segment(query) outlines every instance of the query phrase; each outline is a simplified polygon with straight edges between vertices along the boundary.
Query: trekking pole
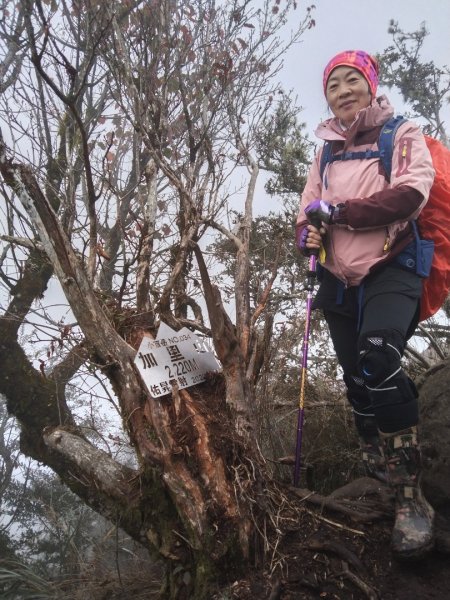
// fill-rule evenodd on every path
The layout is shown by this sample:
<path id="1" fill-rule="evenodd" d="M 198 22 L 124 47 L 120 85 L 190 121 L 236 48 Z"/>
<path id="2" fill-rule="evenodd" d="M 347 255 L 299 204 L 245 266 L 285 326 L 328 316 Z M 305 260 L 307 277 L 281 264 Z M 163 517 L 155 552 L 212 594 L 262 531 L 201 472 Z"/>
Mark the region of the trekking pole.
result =
<path id="1" fill-rule="evenodd" d="M 309 259 L 309 265 L 306 284 L 305 288 L 307 292 L 305 327 L 302 348 L 301 378 L 300 387 L 299 404 L 297 428 L 297 434 L 295 458 L 294 479 L 294 486 L 298 487 L 300 473 L 304 412 L 304 403 L 307 374 L 307 366 L 309 339 L 311 316 L 311 309 L 315 282 L 316 278 L 317 258 L 319 251 L 314 250 Z"/>

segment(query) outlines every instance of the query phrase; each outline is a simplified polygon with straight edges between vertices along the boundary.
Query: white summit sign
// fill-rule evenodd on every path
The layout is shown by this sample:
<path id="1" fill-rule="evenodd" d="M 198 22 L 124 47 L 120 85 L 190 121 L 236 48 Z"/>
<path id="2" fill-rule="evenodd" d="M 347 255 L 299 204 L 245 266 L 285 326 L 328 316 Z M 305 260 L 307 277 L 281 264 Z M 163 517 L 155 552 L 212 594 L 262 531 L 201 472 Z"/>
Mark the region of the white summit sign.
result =
<path id="1" fill-rule="evenodd" d="M 142 341 L 134 361 L 152 397 L 156 398 L 172 392 L 172 383 L 176 382 L 180 389 L 186 388 L 205 381 L 207 372 L 217 371 L 221 368 L 213 353 L 209 349 L 204 342 L 188 329 L 184 328 L 177 332 L 161 322 L 156 339 L 145 336 Z"/>

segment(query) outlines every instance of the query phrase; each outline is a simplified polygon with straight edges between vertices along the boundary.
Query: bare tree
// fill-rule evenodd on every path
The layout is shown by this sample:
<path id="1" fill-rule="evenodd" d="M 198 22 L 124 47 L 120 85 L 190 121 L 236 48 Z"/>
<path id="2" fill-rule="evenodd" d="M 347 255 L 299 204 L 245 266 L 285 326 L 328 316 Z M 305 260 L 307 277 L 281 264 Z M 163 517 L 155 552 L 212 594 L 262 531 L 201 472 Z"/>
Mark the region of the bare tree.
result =
<path id="1" fill-rule="evenodd" d="M 255 355 L 267 346 L 271 327 L 266 330 L 266 343 L 258 346 L 256 330 L 277 272 L 277 260 L 272 267 L 272 275 L 256 305 L 250 300 L 249 244 L 258 167 L 256 136 L 271 109 L 283 53 L 313 23 L 310 8 L 286 43 L 279 36 L 294 2 L 218 2 L 214 0 L 129 2 L 63 1 L 58 7 L 43 0 L 21 2 L 21 20 L 12 21 L 3 56 L 7 56 L 11 39 L 24 48 L 1 102 L 3 136 L 0 149 L 3 223 L 0 275 L 3 286 L 0 325 L 0 390 L 21 427 L 21 451 L 52 468 L 81 499 L 168 563 L 166 597 L 209 598 L 212 583 L 246 565 L 255 552 L 260 520 L 270 519 L 274 491 L 255 437 L 253 398 L 261 358 Z M 155 336 L 160 322 L 210 335 L 224 371 L 203 384 L 152 399 L 133 362 L 143 334 Z M 212 230 L 231 240 L 236 256 L 234 286 L 236 323 L 231 321 L 214 280 L 214 259 L 205 253 L 205 236 Z M 135 460 L 128 464 L 116 457 L 94 414 L 116 410 Z M 244 180 L 244 200 L 238 227 L 231 231 L 228 202 L 238 176 Z M 76 385 L 92 407 L 93 434 L 80 417 L 69 390 Z"/>

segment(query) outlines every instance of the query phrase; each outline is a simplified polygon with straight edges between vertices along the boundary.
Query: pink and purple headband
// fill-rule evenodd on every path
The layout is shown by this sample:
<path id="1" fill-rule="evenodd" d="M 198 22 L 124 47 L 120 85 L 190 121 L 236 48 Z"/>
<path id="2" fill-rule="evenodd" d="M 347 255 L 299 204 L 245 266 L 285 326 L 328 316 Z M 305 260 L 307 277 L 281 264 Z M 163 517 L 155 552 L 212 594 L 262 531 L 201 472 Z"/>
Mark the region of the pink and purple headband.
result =
<path id="1" fill-rule="evenodd" d="M 378 78 L 379 69 L 377 60 L 366 52 L 359 50 L 347 50 L 338 54 L 331 59 L 325 68 L 323 78 L 324 91 L 326 94 L 326 87 L 329 76 L 334 69 L 340 66 L 347 66 L 356 69 L 364 76 L 368 83 L 373 97 L 375 97 L 379 79 Z"/>

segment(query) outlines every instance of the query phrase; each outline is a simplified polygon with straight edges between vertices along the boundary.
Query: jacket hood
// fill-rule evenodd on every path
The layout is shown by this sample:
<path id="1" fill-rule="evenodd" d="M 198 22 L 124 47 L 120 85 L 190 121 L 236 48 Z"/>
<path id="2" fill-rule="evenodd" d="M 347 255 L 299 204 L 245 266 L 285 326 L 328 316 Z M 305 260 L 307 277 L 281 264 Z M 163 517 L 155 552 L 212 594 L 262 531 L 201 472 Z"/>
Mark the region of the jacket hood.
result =
<path id="1" fill-rule="evenodd" d="M 385 95 L 382 95 L 374 100 L 371 105 L 358 111 L 351 126 L 344 132 L 340 126 L 339 121 L 335 116 L 319 124 L 314 134 L 320 139 L 329 141 L 338 140 L 346 140 L 353 132 L 366 130 L 383 124 L 394 115 L 394 109 Z"/>

